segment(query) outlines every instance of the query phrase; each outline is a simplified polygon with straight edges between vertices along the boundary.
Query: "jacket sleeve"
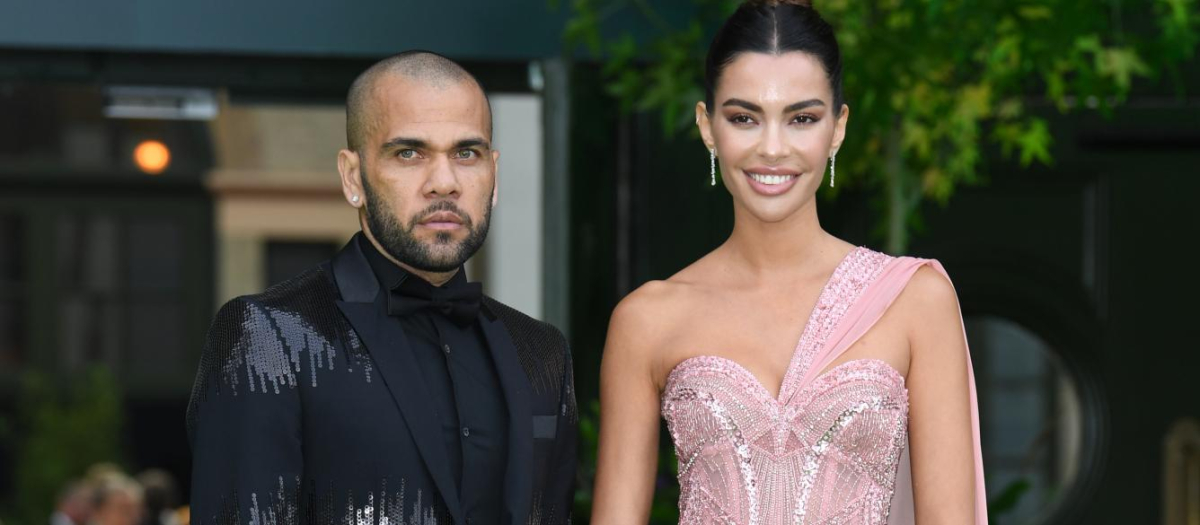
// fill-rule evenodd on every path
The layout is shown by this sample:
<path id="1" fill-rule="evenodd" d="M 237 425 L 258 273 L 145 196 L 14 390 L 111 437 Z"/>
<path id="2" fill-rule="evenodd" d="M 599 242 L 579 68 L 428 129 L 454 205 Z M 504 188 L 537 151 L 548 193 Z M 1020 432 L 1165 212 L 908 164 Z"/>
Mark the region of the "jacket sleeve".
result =
<path id="1" fill-rule="evenodd" d="M 188 433 L 193 455 L 191 514 L 193 524 L 300 523 L 298 497 L 303 467 L 300 402 L 296 378 L 296 364 L 269 310 L 247 298 L 237 298 L 222 307 L 208 333 L 187 413 Z"/>
<path id="2" fill-rule="evenodd" d="M 561 333 L 558 333 L 564 354 L 564 362 L 560 396 L 560 415 L 558 419 L 557 442 L 553 467 L 554 471 L 549 478 L 555 482 L 547 488 L 545 503 L 546 508 L 543 515 L 547 517 L 546 524 L 566 524 L 571 522 L 571 515 L 574 503 L 574 494 L 577 484 L 579 416 L 575 393 L 573 362 L 569 345 Z"/>

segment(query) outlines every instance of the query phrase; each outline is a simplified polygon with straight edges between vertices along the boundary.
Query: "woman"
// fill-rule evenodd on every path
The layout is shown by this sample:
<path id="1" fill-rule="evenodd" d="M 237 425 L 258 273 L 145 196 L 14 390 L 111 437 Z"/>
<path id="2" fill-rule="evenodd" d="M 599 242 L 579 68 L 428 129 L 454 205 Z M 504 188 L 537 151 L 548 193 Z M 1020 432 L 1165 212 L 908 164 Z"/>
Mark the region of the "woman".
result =
<path id="1" fill-rule="evenodd" d="M 697 125 L 734 203 L 734 230 L 724 244 L 665 281 L 648 283 L 621 301 L 613 315 L 601 370 L 601 429 L 593 524 L 646 523 L 653 494 L 660 412 L 667 421 L 679 461 L 681 522 L 690 523 L 903 523 L 942 524 L 986 523 L 983 477 L 978 444 L 978 420 L 968 352 L 955 292 L 937 261 L 893 257 L 851 245 L 821 230 L 815 197 L 826 172 L 844 138 L 850 110 L 841 98 L 841 58 L 831 28 L 806 1 L 748 1 L 725 23 L 710 46 L 706 66 L 706 99 L 696 106 Z"/>

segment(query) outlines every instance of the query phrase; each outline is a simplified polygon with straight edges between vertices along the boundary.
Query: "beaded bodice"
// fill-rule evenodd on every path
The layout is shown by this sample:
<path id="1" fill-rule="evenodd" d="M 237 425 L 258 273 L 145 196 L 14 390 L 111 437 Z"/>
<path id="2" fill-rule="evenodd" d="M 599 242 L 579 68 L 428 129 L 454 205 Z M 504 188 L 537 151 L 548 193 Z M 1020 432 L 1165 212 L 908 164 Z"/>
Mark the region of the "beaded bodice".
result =
<path id="1" fill-rule="evenodd" d="M 899 459 L 906 443 L 908 399 L 903 377 L 885 362 L 871 359 L 850 360 L 814 376 L 812 369 L 833 331 L 865 289 L 875 281 L 891 257 L 858 247 L 841 262 L 821 293 L 801 337 L 776 399 L 747 369 L 724 357 L 698 356 L 684 360 L 671 371 L 662 397 L 662 414 L 668 424 L 679 461 L 681 523 L 778 524 L 840 523 L 887 524 Z"/>

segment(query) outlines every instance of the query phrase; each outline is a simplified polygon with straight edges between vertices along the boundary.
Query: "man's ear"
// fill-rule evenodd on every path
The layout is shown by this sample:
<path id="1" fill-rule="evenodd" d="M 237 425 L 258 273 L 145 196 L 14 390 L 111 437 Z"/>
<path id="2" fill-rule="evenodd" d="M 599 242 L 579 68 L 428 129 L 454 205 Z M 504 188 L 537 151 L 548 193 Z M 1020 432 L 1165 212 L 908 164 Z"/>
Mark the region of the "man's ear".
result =
<path id="1" fill-rule="evenodd" d="M 498 159 L 500 158 L 500 152 L 497 150 L 492 150 L 493 174 L 492 206 L 495 207 L 498 202 L 498 193 L 499 181 L 498 177 L 499 169 Z"/>
<path id="2" fill-rule="evenodd" d="M 353 207 L 358 208 L 365 204 L 365 195 L 363 190 L 362 181 L 361 159 L 357 152 L 347 149 L 341 149 L 338 154 L 337 163 L 344 195 L 346 199 Z"/>

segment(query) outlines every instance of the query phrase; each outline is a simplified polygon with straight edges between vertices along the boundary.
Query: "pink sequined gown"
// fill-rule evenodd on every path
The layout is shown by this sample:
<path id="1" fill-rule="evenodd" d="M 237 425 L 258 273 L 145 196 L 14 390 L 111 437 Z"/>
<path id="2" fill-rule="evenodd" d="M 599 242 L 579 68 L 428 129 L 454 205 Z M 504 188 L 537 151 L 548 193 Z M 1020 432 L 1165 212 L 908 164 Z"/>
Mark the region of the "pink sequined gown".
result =
<path id="1" fill-rule="evenodd" d="M 822 291 L 785 374 L 778 398 L 773 398 L 750 372 L 729 359 L 711 356 L 692 357 L 678 364 L 670 373 L 662 398 L 662 413 L 669 426 L 679 462 L 681 524 L 913 524 L 913 498 L 907 451 L 908 393 L 902 376 L 882 360 L 855 359 L 820 373 L 875 324 L 919 267 L 927 264 L 945 274 L 937 261 L 892 257 L 863 248 L 856 248 L 841 262 Z M 974 380 L 971 376 L 971 401 L 975 446 L 976 482 L 976 525 L 987 524 Z"/>

